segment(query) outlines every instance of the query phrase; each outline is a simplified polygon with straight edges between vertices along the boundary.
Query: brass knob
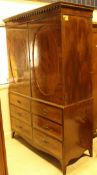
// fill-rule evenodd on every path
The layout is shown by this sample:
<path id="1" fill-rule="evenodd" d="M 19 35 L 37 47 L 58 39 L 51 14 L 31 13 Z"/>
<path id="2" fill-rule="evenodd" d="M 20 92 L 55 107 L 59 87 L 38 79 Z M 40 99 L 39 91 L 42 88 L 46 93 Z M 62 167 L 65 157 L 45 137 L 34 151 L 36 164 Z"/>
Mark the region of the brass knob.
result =
<path id="1" fill-rule="evenodd" d="M 16 100 L 18 101 L 16 102 L 20 104 L 22 102 L 20 100 Z"/>
<path id="2" fill-rule="evenodd" d="M 48 125 L 44 125 L 44 129 L 49 129 L 49 126 Z"/>
<path id="3" fill-rule="evenodd" d="M 48 113 L 47 109 L 43 109 L 43 115 L 46 115 L 44 116 L 48 115 Z"/>

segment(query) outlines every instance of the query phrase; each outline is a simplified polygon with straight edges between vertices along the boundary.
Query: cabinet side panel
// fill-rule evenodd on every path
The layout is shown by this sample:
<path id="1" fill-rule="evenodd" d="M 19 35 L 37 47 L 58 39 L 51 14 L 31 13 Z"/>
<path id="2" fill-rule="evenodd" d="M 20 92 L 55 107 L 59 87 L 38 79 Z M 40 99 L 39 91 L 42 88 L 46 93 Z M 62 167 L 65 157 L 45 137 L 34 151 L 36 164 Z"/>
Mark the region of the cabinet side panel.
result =
<path id="1" fill-rule="evenodd" d="M 92 95 L 92 80 L 91 75 L 92 71 L 91 67 L 92 49 L 92 45 L 91 39 L 92 29 L 91 20 L 88 18 L 81 17 L 75 16 L 68 16 L 67 20 L 66 20 L 63 15 L 62 32 L 62 50 L 64 65 L 64 103 L 67 104 L 75 103 L 75 102 L 90 98 Z"/>
<path id="2" fill-rule="evenodd" d="M 94 119 L 93 126 L 95 127 L 93 128 L 95 133 L 96 129 L 97 129 L 97 26 L 96 24 L 93 28 L 93 43 L 92 41 L 93 45 L 93 55 L 92 53 L 93 57 L 93 71 L 92 75 L 93 87 L 93 99 L 94 97 L 93 105 Z"/>
<path id="3" fill-rule="evenodd" d="M 88 149 L 91 153 L 92 149 L 92 109 L 92 103 L 93 99 L 89 99 L 83 102 L 80 102 L 69 106 L 64 109 L 64 152 L 63 156 L 66 162 L 64 163 L 66 164 L 72 159 L 79 157 L 83 154 L 84 151 Z"/>

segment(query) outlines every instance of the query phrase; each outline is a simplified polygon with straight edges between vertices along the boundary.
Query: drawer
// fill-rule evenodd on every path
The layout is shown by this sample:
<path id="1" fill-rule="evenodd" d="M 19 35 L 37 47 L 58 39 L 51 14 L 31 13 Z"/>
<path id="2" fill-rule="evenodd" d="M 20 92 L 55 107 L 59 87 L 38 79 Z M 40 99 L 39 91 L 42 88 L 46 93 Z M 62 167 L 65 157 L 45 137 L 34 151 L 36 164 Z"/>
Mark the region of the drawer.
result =
<path id="1" fill-rule="evenodd" d="M 50 137 L 45 134 L 44 134 L 41 132 L 35 129 L 33 131 L 33 143 L 38 146 L 40 147 L 40 149 L 44 150 L 46 152 L 51 154 L 59 159 L 63 158 L 62 157 L 62 146 L 61 142 L 57 141 L 57 140 Z"/>
<path id="2" fill-rule="evenodd" d="M 60 124 L 62 124 L 62 109 L 60 109 L 56 107 L 51 106 L 41 103 L 33 101 L 32 101 L 31 105 L 32 109 L 32 113 L 38 115 L 42 116 L 51 120 Z"/>
<path id="3" fill-rule="evenodd" d="M 10 105 L 10 111 L 11 117 L 15 117 L 15 118 L 20 120 L 28 124 L 29 125 L 31 125 L 31 116 L 29 112 L 25 111 L 24 110 L 13 105 Z"/>
<path id="4" fill-rule="evenodd" d="M 31 140 L 32 140 L 32 128 L 24 123 L 19 121 L 20 120 L 14 119 L 16 118 L 11 118 L 11 126 L 13 131 L 15 131 L 22 136 L 22 135 L 27 138 Z"/>
<path id="5" fill-rule="evenodd" d="M 46 133 L 62 141 L 62 126 L 51 121 L 47 119 L 33 115 L 32 118 L 33 116 L 33 127 Z"/>
<path id="6" fill-rule="evenodd" d="M 11 94 L 9 95 L 10 103 L 15 105 L 28 111 L 30 111 L 30 100 L 26 98 L 13 94 Z"/>

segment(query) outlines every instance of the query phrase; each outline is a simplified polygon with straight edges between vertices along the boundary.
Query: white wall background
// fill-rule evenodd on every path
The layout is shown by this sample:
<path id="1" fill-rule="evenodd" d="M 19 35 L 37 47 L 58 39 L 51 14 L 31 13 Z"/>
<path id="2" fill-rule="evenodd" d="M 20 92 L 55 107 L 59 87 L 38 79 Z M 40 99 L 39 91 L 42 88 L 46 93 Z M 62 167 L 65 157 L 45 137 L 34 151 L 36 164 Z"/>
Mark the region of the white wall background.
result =
<path id="1" fill-rule="evenodd" d="M 94 10 L 93 15 L 93 22 L 97 22 L 97 10 Z"/>
<path id="2" fill-rule="evenodd" d="M 0 0 L 0 20 L 2 23 L 2 19 L 15 15 L 19 13 L 23 13 L 22 12 L 34 9 L 47 4 L 46 2 L 38 2 L 36 1 L 35 3 L 35 0 L 30 1 L 28 0 L 29 1 L 25 0 L 12 0 L 14 1 L 10 0 Z"/>

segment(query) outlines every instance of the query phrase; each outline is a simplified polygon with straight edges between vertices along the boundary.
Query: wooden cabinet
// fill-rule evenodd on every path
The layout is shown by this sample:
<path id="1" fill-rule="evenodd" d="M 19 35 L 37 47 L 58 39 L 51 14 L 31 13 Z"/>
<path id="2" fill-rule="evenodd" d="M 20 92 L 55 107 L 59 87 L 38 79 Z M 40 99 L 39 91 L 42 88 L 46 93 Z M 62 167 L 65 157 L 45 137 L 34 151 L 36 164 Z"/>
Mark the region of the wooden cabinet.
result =
<path id="1" fill-rule="evenodd" d="M 7 167 L 6 158 L 5 146 L 4 139 L 4 135 L 2 121 L 1 107 L 0 105 L 0 175 L 8 175 Z"/>
<path id="2" fill-rule="evenodd" d="M 65 175 L 67 165 L 71 159 L 81 156 L 87 148 L 92 156 L 92 106 L 93 102 L 92 95 L 92 77 L 91 73 L 92 69 L 91 61 L 92 57 L 92 44 L 91 40 L 92 32 L 92 8 L 84 6 L 76 5 L 63 2 L 58 2 L 44 7 L 9 18 L 5 20 L 7 31 L 7 38 L 9 61 L 11 65 L 11 72 L 10 74 L 16 82 L 10 84 L 9 93 L 10 98 L 11 124 L 13 133 L 16 132 L 29 142 L 32 145 L 39 149 L 52 155 L 58 159 L 62 165 L 62 169 Z M 14 73 L 14 65 L 16 68 L 16 73 Z"/>

